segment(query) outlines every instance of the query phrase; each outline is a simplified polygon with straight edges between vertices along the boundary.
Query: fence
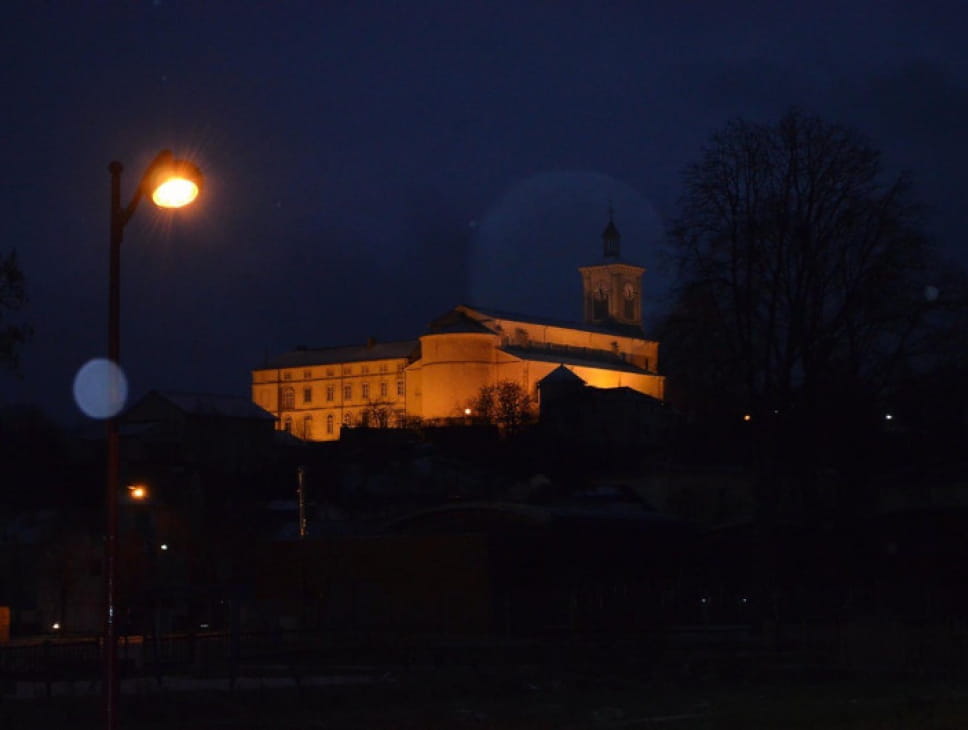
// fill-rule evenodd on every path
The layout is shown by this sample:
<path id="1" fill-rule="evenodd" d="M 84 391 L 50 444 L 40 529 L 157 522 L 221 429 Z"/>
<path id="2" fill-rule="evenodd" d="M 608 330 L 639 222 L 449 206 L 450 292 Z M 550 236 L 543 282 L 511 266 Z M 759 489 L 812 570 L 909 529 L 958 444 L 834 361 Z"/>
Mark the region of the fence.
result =
<path id="1" fill-rule="evenodd" d="M 438 635 L 377 631 L 318 630 L 247 633 L 209 633 L 123 637 L 118 648 L 121 679 L 145 679 L 163 687 L 165 678 L 224 679 L 226 688 L 234 688 L 239 678 L 285 678 L 298 684 L 304 677 L 363 675 L 377 677 L 391 670 L 411 667 L 555 665 L 590 666 L 649 665 L 653 674 L 675 672 L 687 657 L 689 665 L 723 666 L 724 676 L 752 672 L 883 674 L 921 676 L 940 674 L 949 678 L 968 674 L 968 626 L 958 623 L 916 627 L 895 621 L 854 621 L 831 625 L 789 625 L 756 632 L 748 625 L 715 625 L 666 626 L 659 630 L 632 634 L 570 633 L 522 638 Z M 88 682 L 91 692 L 99 685 L 102 669 L 99 638 L 0 645 L 0 689 L 7 691 L 19 680 L 45 685 L 48 697 L 57 681 Z"/>

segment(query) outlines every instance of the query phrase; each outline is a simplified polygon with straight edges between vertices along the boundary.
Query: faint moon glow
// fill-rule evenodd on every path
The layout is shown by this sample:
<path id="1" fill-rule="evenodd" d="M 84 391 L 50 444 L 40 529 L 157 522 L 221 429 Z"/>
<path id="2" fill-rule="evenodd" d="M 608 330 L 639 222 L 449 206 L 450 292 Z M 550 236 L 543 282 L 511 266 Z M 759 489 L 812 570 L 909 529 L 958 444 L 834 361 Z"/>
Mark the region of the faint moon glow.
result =
<path id="1" fill-rule="evenodd" d="M 123 408 L 127 399 L 128 389 L 127 379 L 123 371 L 117 364 L 106 358 L 96 358 L 89 361 L 79 369 L 74 379 L 73 390 L 75 401 L 82 412 L 93 419 L 107 419 L 116 416 Z"/>

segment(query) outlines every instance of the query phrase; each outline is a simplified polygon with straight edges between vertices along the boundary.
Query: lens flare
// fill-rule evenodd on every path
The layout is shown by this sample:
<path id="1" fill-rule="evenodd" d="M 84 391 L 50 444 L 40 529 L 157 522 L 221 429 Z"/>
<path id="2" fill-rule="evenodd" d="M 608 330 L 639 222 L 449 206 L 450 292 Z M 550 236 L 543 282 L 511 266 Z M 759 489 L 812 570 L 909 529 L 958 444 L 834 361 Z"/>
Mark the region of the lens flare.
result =
<path id="1" fill-rule="evenodd" d="M 116 416 L 123 408 L 127 400 L 128 388 L 126 376 L 120 366 L 107 358 L 96 358 L 89 361 L 79 369 L 74 379 L 73 388 L 74 399 L 81 411 L 91 418 L 103 420 Z"/>

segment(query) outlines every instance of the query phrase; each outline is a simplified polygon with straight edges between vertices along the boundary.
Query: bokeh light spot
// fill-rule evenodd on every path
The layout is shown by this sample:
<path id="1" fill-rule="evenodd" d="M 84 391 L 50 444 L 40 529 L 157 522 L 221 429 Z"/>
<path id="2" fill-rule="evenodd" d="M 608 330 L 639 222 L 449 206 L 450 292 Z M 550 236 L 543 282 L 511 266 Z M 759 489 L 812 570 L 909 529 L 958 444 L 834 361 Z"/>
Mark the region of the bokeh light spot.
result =
<path id="1" fill-rule="evenodd" d="M 89 417 L 102 420 L 114 417 L 122 410 L 127 400 L 128 388 L 126 376 L 120 366 L 107 358 L 96 358 L 89 361 L 79 369 L 74 379 L 73 390 L 75 401 L 82 412 Z"/>

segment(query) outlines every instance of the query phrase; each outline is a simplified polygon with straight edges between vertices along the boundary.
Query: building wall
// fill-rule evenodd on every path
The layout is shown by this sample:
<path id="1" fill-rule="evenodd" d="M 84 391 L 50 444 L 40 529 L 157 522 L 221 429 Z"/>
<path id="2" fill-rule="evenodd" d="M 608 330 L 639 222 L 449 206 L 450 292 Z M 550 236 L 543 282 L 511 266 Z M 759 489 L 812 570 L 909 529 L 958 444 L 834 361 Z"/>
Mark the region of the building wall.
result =
<path id="1" fill-rule="evenodd" d="M 516 357 L 499 349 L 504 340 L 501 336 L 482 333 L 449 333 L 423 336 L 421 340 L 422 358 L 408 369 L 408 378 L 419 375 L 419 381 L 414 382 L 415 401 L 411 404 L 411 416 L 427 419 L 459 418 L 484 386 L 506 381 L 516 382 L 537 401 L 538 395 L 537 383 L 560 365 L 560 361 L 527 359 Z M 627 353 L 626 361 L 648 361 L 657 365 L 657 343 L 572 330 L 532 325 L 526 329 L 530 336 L 530 347 L 540 350 L 542 345 L 555 344 L 568 347 L 613 351 L 611 345 L 617 339 L 622 340 L 619 351 Z M 569 368 L 590 385 L 602 388 L 627 387 L 661 400 L 664 394 L 664 377 L 612 369 L 604 364 L 600 367 L 574 365 Z"/>
<path id="2" fill-rule="evenodd" d="M 421 383 L 420 411 L 412 414 L 427 419 L 460 417 L 482 387 L 496 382 L 496 373 L 500 354 L 497 348 L 500 339 L 495 335 L 487 333 L 451 333 L 425 335 L 421 340 L 421 357 L 420 361 Z"/>
<path id="3" fill-rule="evenodd" d="M 658 343 L 638 338 L 509 320 L 483 320 L 493 332 L 430 333 L 421 337 L 421 358 L 411 364 L 404 358 L 362 361 L 253 371 L 252 397 L 256 404 L 278 416 L 277 428 L 311 441 L 337 440 L 343 425 L 356 426 L 368 419 L 371 425 L 401 426 L 406 418 L 427 420 L 460 418 L 483 387 L 503 381 L 516 382 L 538 401 L 537 383 L 561 363 L 545 353 L 561 352 L 563 359 L 586 352 L 610 352 L 650 374 L 590 365 L 569 365 L 570 369 L 590 386 L 602 388 L 628 387 L 661 400 L 664 396 L 664 378 L 654 373 L 658 366 Z M 501 349 L 506 346 L 533 351 L 544 359 L 522 358 Z"/>
<path id="4" fill-rule="evenodd" d="M 406 358 L 390 358 L 253 371 L 252 398 L 256 404 L 277 416 L 277 429 L 290 431 L 294 436 L 315 441 L 336 440 L 343 425 L 357 426 L 365 419 L 389 418 L 391 424 L 404 417 L 407 410 Z"/>
<path id="5" fill-rule="evenodd" d="M 589 322 L 599 319 L 596 315 L 596 301 L 600 296 L 600 292 L 604 292 L 607 316 L 616 321 L 633 324 L 642 325 L 642 313 L 641 304 L 642 300 L 641 279 L 645 269 L 641 267 L 623 263 L 614 262 L 609 264 L 580 267 L 579 270 L 582 278 L 584 317 Z M 632 308 L 632 312 L 626 310 L 626 301 Z M 627 297 L 625 291 L 629 286 L 631 296 Z"/>
<path id="6" fill-rule="evenodd" d="M 398 426 L 410 419 L 434 420 L 460 418 L 484 386 L 504 381 L 516 382 L 538 402 L 538 382 L 563 362 L 590 386 L 602 388 L 627 387 L 661 400 L 664 396 L 664 380 L 658 373 L 658 343 L 638 337 L 602 331 L 495 317 L 463 305 L 455 310 L 471 321 L 468 331 L 431 332 L 420 337 L 420 358 L 412 362 L 404 357 L 256 370 L 253 374 L 252 396 L 255 403 L 278 417 L 277 428 L 311 441 L 337 440 L 343 425 Z M 614 264 L 615 270 L 628 278 L 642 270 Z M 615 357 L 623 366 L 610 367 L 602 352 Z M 630 371 L 626 365 L 644 372 Z"/>

